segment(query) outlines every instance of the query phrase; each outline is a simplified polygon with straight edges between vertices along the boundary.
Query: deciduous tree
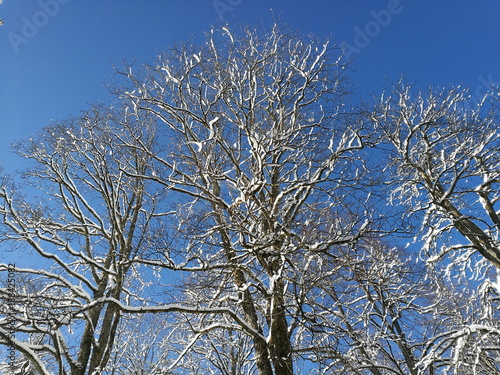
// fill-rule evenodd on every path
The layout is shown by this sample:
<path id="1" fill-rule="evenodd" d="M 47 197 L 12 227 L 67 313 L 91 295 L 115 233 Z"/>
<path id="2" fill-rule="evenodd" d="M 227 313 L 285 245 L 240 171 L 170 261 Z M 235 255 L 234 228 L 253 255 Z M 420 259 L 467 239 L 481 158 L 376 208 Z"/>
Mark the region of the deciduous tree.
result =
<path id="1" fill-rule="evenodd" d="M 498 98 L 491 94 L 476 103 L 468 89 L 456 88 L 415 92 L 412 86 L 402 80 L 394 88 L 393 92 L 381 100 L 371 117 L 383 136 L 388 153 L 392 202 L 405 205 L 407 216 L 422 223 L 418 238 L 423 244 L 422 253 L 429 265 L 438 269 L 442 279 L 435 294 L 440 303 L 435 305 L 437 315 L 440 307 L 448 306 L 449 312 L 441 310 L 441 314 L 449 316 L 444 331 L 438 334 L 428 344 L 423 363 L 440 362 L 447 372 L 459 374 L 498 373 L 498 346 L 499 334 L 497 299 L 500 292 L 498 274 L 500 255 L 498 237 L 500 226 L 498 211 L 500 172 L 499 113 Z"/>
<path id="2" fill-rule="evenodd" d="M 349 115 L 348 87 L 345 81 L 340 52 L 326 41 L 299 38 L 293 31 L 275 25 L 268 33 L 245 29 L 243 35 L 224 27 L 211 30 L 204 46 L 183 45 L 171 51 L 141 72 L 126 68 L 123 73 L 132 84 L 121 92 L 137 111 L 145 111 L 157 117 L 161 131 L 176 143 L 153 148 L 140 148 L 154 161 L 155 179 L 170 190 L 172 199 L 178 202 L 176 230 L 170 233 L 184 245 L 179 249 L 172 249 L 169 257 L 161 256 L 144 263 L 174 269 L 192 271 L 188 292 L 195 293 L 197 306 L 230 309 L 241 320 L 223 324 L 218 314 L 199 316 L 193 326 L 200 332 L 217 329 L 240 330 L 252 338 L 257 371 L 262 375 L 288 375 L 294 373 L 294 363 L 299 343 L 295 335 L 305 318 L 303 308 L 307 300 L 317 298 L 308 273 L 318 271 L 313 265 L 325 258 L 336 258 L 342 246 L 350 246 L 367 233 L 372 215 L 366 208 L 368 193 L 362 152 L 369 141 L 367 132 L 357 118 Z"/>
<path id="3" fill-rule="evenodd" d="M 141 132 L 141 142 L 148 142 L 146 119 L 136 124 L 137 119 L 98 106 L 82 116 L 49 126 L 33 137 L 15 145 L 15 152 L 33 162 L 33 166 L 19 176 L 23 179 L 0 189 L 1 240 L 3 245 L 37 262 L 33 265 L 20 257 L 12 271 L 18 281 L 11 297 L 4 288 L 1 295 L 2 299 L 11 298 L 13 303 L 1 306 L 0 342 L 17 350 L 39 374 L 98 374 L 106 365 L 112 352 L 115 335 L 122 315 L 117 305 L 100 300 L 110 298 L 120 301 L 142 300 L 137 285 L 143 277 L 133 260 L 142 253 L 150 222 L 158 216 L 156 201 L 162 193 L 162 189 L 151 189 L 142 177 L 149 167 L 149 156 L 130 146 Z M 5 271 L 9 265 L 0 263 L 0 269 Z"/>

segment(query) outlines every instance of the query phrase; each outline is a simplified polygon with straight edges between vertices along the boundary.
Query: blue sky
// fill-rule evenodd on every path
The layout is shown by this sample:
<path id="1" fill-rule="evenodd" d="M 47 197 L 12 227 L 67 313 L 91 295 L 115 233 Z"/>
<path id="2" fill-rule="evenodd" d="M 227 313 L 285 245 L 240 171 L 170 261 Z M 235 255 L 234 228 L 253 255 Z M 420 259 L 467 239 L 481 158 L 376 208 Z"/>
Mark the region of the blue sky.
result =
<path id="1" fill-rule="evenodd" d="M 19 166 L 19 160 L 9 153 L 10 143 L 27 136 L 56 119 L 62 119 L 86 109 L 89 103 L 107 99 L 108 93 L 103 84 L 113 79 L 113 65 L 121 66 L 124 60 L 146 62 L 177 41 L 197 40 L 213 24 L 222 20 L 232 23 L 255 25 L 271 23 L 272 15 L 305 32 L 329 37 L 336 43 L 350 46 L 354 61 L 351 78 L 360 96 L 380 93 L 390 80 L 395 81 L 403 74 L 420 85 L 469 85 L 474 92 L 485 93 L 488 83 L 500 83 L 500 0 L 420 0 L 319 0 L 315 1 L 281 0 L 79 0 L 0 0 L 0 17 L 5 23 L 0 28 L 0 165 L 9 173 Z"/>

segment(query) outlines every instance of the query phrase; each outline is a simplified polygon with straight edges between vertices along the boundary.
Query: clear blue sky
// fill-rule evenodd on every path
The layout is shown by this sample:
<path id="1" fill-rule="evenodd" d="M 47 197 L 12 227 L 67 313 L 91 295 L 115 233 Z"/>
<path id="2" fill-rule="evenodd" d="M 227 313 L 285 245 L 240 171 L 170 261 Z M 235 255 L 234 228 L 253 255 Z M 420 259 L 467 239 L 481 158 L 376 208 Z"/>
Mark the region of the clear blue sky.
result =
<path id="1" fill-rule="evenodd" d="M 380 93 L 388 85 L 387 80 L 396 80 L 402 74 L 422 85 L 468 85 L 476 92 L 485 92 L 488 81 L 500 83 L 500 0 L 310 0 L 103 0 L 0 0 L 0 17 L 4 22 L 0 29 L 0 165 L 10 172 L 19 164 L 8 151 L 11 143 L 50 123 L 50 119 L 61 119 L 85 109 L 88 103 L 106 99 L 108 94 L 102 83 L 110 80 L 113 74 L 113 64 L 120 66 L 124 59 L 145 62 L 176 42 L 197 38 L 213 24 L 222 19 L 231 22 L 254 25 L 271 22 L 271 8 L 276 17 L 304 32 L 329 36 L 335 43 L 353 46 L 352 56 L 356 57 L 351 77 L 360 94 Z"/>

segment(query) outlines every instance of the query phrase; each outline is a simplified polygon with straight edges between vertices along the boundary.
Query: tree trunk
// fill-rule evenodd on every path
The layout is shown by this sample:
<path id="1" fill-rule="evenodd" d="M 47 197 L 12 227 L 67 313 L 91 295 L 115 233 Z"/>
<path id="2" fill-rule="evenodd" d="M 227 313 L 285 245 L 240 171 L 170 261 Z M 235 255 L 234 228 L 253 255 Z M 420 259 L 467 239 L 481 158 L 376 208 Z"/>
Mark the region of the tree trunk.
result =
<path id="1" fill-rule="evenodd" d="M 270 350 L 275 370 L 275 375 L 293 375 L 293 364 L 291 352 L 291 344 L 288 329 L 288 323 L 286 319 L 286 314 L 284 306 L 284 297 L 283 299 L 284 287 L 283 280 L 279 279 L 276 283 L 274 287 L 272 300 L 271 315 L 270 319 L 271 323 L 271 335 Z"/>

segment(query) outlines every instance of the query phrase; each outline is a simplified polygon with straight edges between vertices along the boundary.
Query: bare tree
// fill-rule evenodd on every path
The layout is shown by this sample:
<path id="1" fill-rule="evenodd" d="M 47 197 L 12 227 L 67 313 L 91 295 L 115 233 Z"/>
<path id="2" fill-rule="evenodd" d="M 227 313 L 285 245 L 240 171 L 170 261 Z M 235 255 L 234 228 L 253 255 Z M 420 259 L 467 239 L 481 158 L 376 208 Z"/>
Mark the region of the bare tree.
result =
<path id="1" fill-rule="evenodd" d="M 434 368 L 436 373 L 453 374 L 500 374 L 500 353 L 498 349 L 498 345 L 500 338 L 498 321 L 499 317 L 498 294 L 495 282 L 488 278 L 484 278 L 479 282 L 472 278 L 468 281 L 461 278 L 451 279 L 443 278 L 442 272 L 436 272 L 432 277 L 435 290 L 430 296 L 431 302 L 424 308 L 434 316 L 436 329 L 434 334 L 427 337 L 418 365 L 418 368 L 424 371 Z"/>
<path id="2" fill-rule="evenodd" d="M 141 132 L 143 142 L 147 142 L 147 121 L 142 121 L 140 126 L 130 126 L 137 120 L 121 112 L 117 123 L 112 110 L 97 107 L 81 116 L 46 128 L 36 137 L 19 143 L 14 147 L 18 154 L 34 162 L 33 167 L 23 174 L 24 184 L 18 188 L 3 186 L 0 192 L 2 228 L 1 239 L 4 246 L 15 246 L 21 254 L 35 254 L 36 265 L 30 265 L 20 257 L 12 271 L 15 277 L 24 280 L 16 285 L 13 304 L 1 306 L 2 315 L 7 318 L 0 320 L 0 343 L 16 348 L 39 374 L 98 374 L 106 366 L 112 351 L 115 334 L 121 318 L 121 313 L 115 304 L 98 301 L 104 298 L 132 301 L 139 299 L 133 277 L 141 274 L 133 259 L 141 254 L 149 223 L 157 214 L 155 200 L 163 191 L 150 189 L 141 177 L 148 169 L 148 155 L 142 153 L 136 148 L 123 147 L 124 141 L 131 142 L 138 136 L 130 131 Z M 8 264 L 0 264 L 0 270 L 8 270 Z M 3 291 L 0 295 L 4 300 L 9 297 Z M 10 319 L 15 323 L 7 326 Z"/>
<path id="3" fill-rule="evenodd" d="M 378 239 L 364 238 L 354 247 L 344 252 L 342 257 L 332 262 L 324 262 L 318 266 L 330 270 L 330 273 L 319 270 L 310 274 L 310 284 L 321 290 L 316 293 L 317 297 L 309 301 L 305 310 L 309 319 L 307 326 L 302 333 L 304 341 L 303 346 L 314 348 L 314 361 L 319 364 L 318 374 L 333 374 L 341 372 L 347 374 L 424 374 L 416 367 L 426 338 L 434 333 L 431 329 L 433 318 L 421 307 L 427 305 L 427 295 L 430 288 L 424 281 L 425 269 L 414 262 L 403 249 L 389 246 Z"/>
<path id="4" fill-rule="evenodd" d="M 366 132 L 356 118 L 349 118 L 348 87 L 344 81 L 340 55 L 328 42 L 301 38 L 291 30 L 276 25 L 268 32 L 245 30 L 242 34 L 223 27 L 211 30 L 203 47 L 184 45 L 173 50 L 142 71 L 135 71 L 131 67 L 123 72 L 132 84 L 119 92 L 138 112 L 145 111 L 156 116 L 160 122 L 159 130 L 175 143 L 153 149 L 141 148 L 155 163 L 154 179 L 170 190 L 172 199 L 179 202 L 175 236 L 183 250 L 172 248 L 169 254 L 143 260 L 146 264 L 193 272 L 188 290 L 196 295 L 196 303 L 204 307 L 229 309 L 242 320 L 223 325 L 217 315 L 199 316 L 192 324 L 199 332 L 216 329 L 239 330 L 252 337 L 257 370 L 260 375 L 288 375 L 294 373 L 294 360 L 298 343 L 294 335 L 303 319 L 302 306 L 310 296 L 311 286 L 304 284 L 304 273 L 310 272 L 312 259 L 335 257 L 338 249 L 356 242 L 368 229 L 370 213 L 366 208 L 368 192 L 362 188 L 364 171 L 361 153 L 366 143 Z"/>
<path id="5" fill-rule="evenodd" d="M 393 94 L 385 98 L 372 117 L 391 148 L 390 154 L 394 185 L 392 199 L 398 199 L 410 208 L 409 214 L 423 213 L 423 224 L 427 238 L 425 251 L 431 256 L 430 261 L 435 261 L 447 256 L 460 256 L 465 263 L 474 253 L 478 253 L 496 267 L 500 267 L 500 252 L 496 243 L 500 222 L 495 207 L 498 200 L 497 188 L 499 170 L 498 135 L 498 101 L 486 99 L 480 103 L 474 104 L 467 90 L 461 89 L 443 90 L 437 93 L 411 95 L 411 86 L 403 83 L 396 87 Z M 441 246 L 446 238 L 454 239 L 453 231 L 461 235 L 467 243 L 451 241 Z"/>
<path id="6" fill-rule="evenodd" d="M 424 270 L 398 246 L 390 246 L 380 237 L 377 207 L 378 182 L 370 146 L 374 146 L 373 126 L 354 111 L 339 51 L 327 41 L 305 37 L 277 24 L 270 29 L 233 31 L 224 26 L 211 29 L 204 45 L 180 45 L 141 69 L 128 65 L 121 74 L 126 82 L 116 90 L 117 100 L 109 107 L 97 106 L 82 115 L 46 128 L 38 135 L 16 145 L 16 152 L 35 164 L 21 176 L 28 184 L 4 182 L 0 192 L 1 242 L 25 254 L 34 254 L 39 262 L 34 268 L 21 259 L 14 266 L 0 263 L 0 271 L 13 271 L 20 282 L 14 293 L 2 287 L 0 298 L 10 303 L 0 306 L 0 344 L 17 349 L 19 366 L 38 374 L 230 374 L 291 375 L 296 373 L 333 374 L 436 374 L 451 369 L 453 354 L 469 361 L 471 353 L 494 352 L 497 283 L 483 284 L 481 312 L 492 312 L 465 323 L 450 318 L 444 328 L 434 323 L 440 317 L 469 311 L 440 292 L 433 298 L 423 280 Z M 482 136 L 487 145 L 471 152 L 471 143 L 485 124 L 493 128 L 494 114 L 482 108 L 464 117 L 453 117 L 460 98 L 451 93 L 449 103 L 434 98 L 428 110 L 421 99 L 414 105 L 403 88 L 397 110 L 391 98 L 371 117 L 386 135 L 385 144 L 392 146 L 395 187 L 392 197 L 414 204 L 416 215 L 425 209 L 425 226 L 431 225 L 426 251 L 434 251 L 431 261 L 449 255 L 465 256 L 471 266 L 475 249 L 494 265 L 496 233 L 494 208 L 497 169 L 490 146 L 496 136 Z M 457 371 L 494 368 L 494 360 L 480 359 L 476 367 L 456 366 Z M 471 242 L 465 246 L 444 246 L 455 231 Z M 467 336 L 464 329 L 481 325 L 481 344 L 474 347 L 475 333 Z M 474 182 L 488 176 L 476 189 L 466 189 L 460 182 L 465 175 Z M 476 125 L 474 136 L 457 125 L 464 119 Z M 470 217 L 463 212 L 482 207 L 487 215 Z M 436 278 L 433 285 L 453 290 Z M 468 171 L 475 162 L 481 175 Z M 469 140 L 469 147 L 462 147 L 462 139 Z M 469 198 L 475 194 L 481 205 Z M 455 156 L 457 164 L 447 164 Z"/>
<path id="7" fill-rule="evenodd" d="M 423 244 L 422 252 L 430 266 L 436 267 L 444 277 L 436 296 L 441 302 L 440 306 L 459 306 L 449 313 L 448 326 L 429 343 L 424 362 L 443 361 L 449 373 L 498 373 L 498 342 L 499 338 L 498 311 L 495 301 L 500 291 L 498 273 L 500 265 L 500 254 L 498 238 L 500 223 L 498 212 L 500 158 L 498 122 L 498 100 L 491 96 L 486 97 L 479 103 L 475 103 L 467 89 L 455 88 L 413 94 L 412 86 L 403 81 L 394 87 L 392 94 L 383 98 L 371 117 L 383 135 L 388 154 L 392 185 L 391 200 L 407 206 L 407 215 L 421 222 L 420 238 Z M 462 286 L 471 280 L 466 298 L 460 298 L 460 289 L 454 287 L 456 279 Z M 448 295 L 448 302 L 443 303 L 442 295 Z M 451 293 L 445 291 L 451 287 Z"/>

